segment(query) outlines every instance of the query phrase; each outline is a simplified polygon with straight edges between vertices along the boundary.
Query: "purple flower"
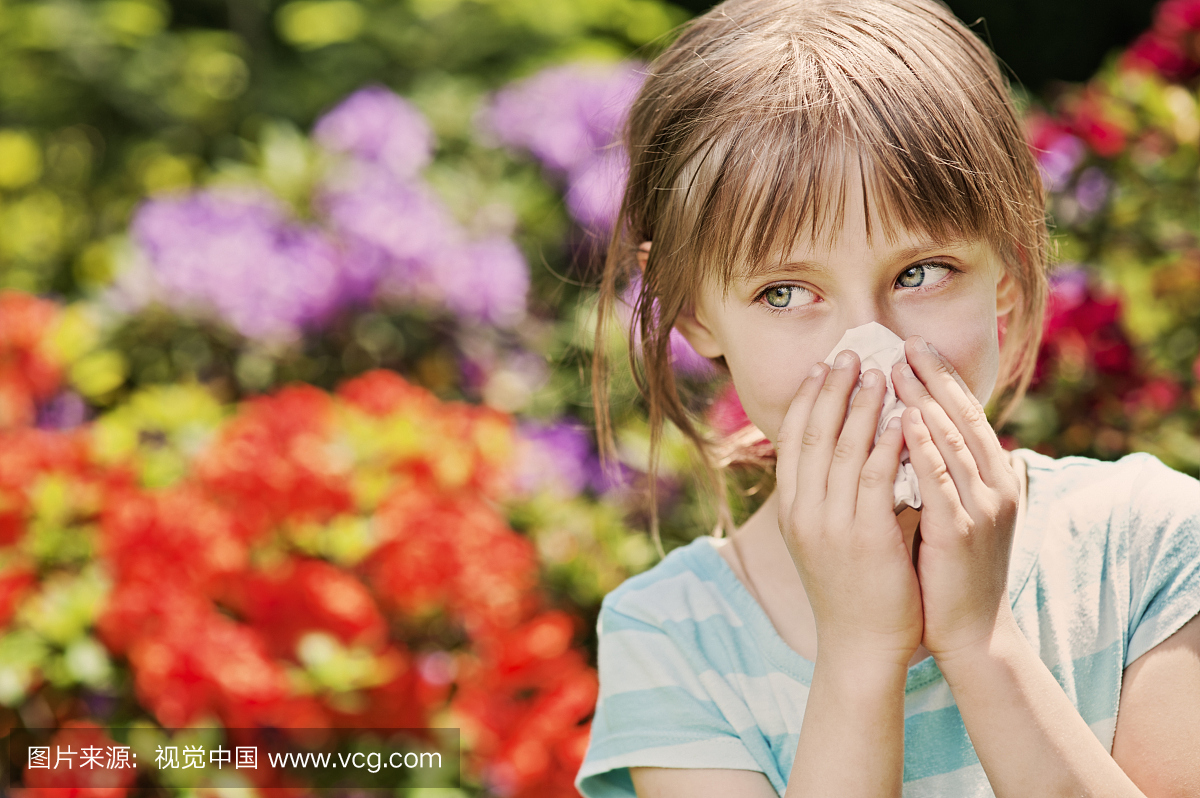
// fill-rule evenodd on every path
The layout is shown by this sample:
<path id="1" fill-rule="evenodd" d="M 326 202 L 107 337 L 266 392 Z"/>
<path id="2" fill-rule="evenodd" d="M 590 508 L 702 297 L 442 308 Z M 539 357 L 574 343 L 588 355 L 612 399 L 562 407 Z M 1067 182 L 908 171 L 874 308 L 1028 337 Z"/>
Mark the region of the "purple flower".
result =
<path id="1" fill-rule="evenodd" d="M 1055 191 L 1061 188 L 1087 153 L 1087 148 L 1083 141 L 1075 136 L 1064 133 L 1057 136 L 1045 148 L 1035 153 L 1048 190 Z"/>
<path id="2" fill-rule="evenodd" d="M 425 186 L 397 180 L 387 173 L 359 171 L 336 187 L 325 190 L 317 204 L 331 230 L 343 244 L 348 260 L 355 264 L 362 285 L 377 281 L 380 293 L 393 300 L 421 302 L 445 308 L 458 317 L 508 327 L 524 318 L 529 280 L 528 266 L 517 247 L 506 238 L 470 242 L 439 200 Z"/>
<path id="3" fill-rule="evenodd" d="M 386 172 L 353 169 L 343 173 L 339 182 L 325 186 L 320 192 L 315 205 L 332 233 L 344 244 L 363 285 L 382 280 L 393 294 L 417 295 L 420 284 L 428 282 L 430 269 L 440 250 L 457 241 L 461 234 L 450 215 L 438 199 L 423 185 L 398 180 Z"/>
<path id="4" fill-rule="evenodd" d="M 347 153 L 359 159 L 385 166 L 398 178 L 414 177 L 430 160 L 433 152 L 434 136 L 424 117 L 407 101 L 382 86 L 373 86 L 356 91 L 317 121 L 313 131 L 315 140 L 328 150 Z"/>
<path id="5" fill-rule="evenodd" d="M 43 429 L 60 430 L 74 429 L 84 423 L 88 418 L 88 407 L 79 394 L 68 390 L 56 395 L 38 409 L 36 426 Z"/>
<path id="6" fill-rule="evenodd" d="M 484 113 L 481 122 L 507 146 L 526 150 L 547 168 L 563 173 L 569 172 L 618 137 L 629 107 L 644 78 L 637 64 L 626 63 L 610 66 L 575 64 L 548 69 L 499 92 Z"/>
<path id="7" fill-rule="evenodd" d="M 260 193 L 203 191 L 181 197 L 148 201 L 137 212 L 131 226 L 133 238 L 145 257 L 145 297 L 188 315 L 214 315 L 246 337 L 257 339 L 292 339 L 305 329 L 319 324 L 349 299 L 343 277 L 343 264 L 335 247 L 321 232 L 295 224 L 273 198 Z"/>
<path id="8" fill-rule="evenodd" d="M 1077 263 L 1063 263 L 1056 267 L 1053 273 L 1048 277 L 1052 296 L 1059 306 L 1069 309 L 1080 305 L 1087 297 L 1089 286 L 1089 279 L 1087 271 Z"/>
<path id="9" fill-rule="evenodd" d="M 628 160 L 625 148 L 613 145 L 583 162 L 570 172 L 568 180 L 569 186 L 566 199 L 571 215 L 584 226 L 594 230 L 611 230 L 617 218 L 628 173 Z"/>
<path id="10" fill-rule="evenodd" d="M 517 489 L 524 493 L 532 493 L 542 490 L 549 490 L 564 496 L 576 496 L 592 483 L 597 467 L 587 431 L 577 424 L 559 422 L 547 424 L 527 420 L 520 425 L 519 436 L 522 442 L 517 469 Z"/>
<path id="11" fill-rule="evenodd" d="M 1090 216 L 1100 210 L 1107 199 L 1111 185 L 1111 181 L 1099 167 L 1092 166 L 1082 172 L 1076 182 L 1075 197 L 1081 210 Z"/>
<path id="12" fill-rule="evenodd" d="M 449 247 L 443 252 L 431 274 L 431 281 L 442 304 L 457 316 L 505 327 L 513 326 L 524 318 L 529 281 L 529 271 L 523 255 L 511 241 L 500 237 Z"/>
<path id="13" fill-rule="evenodd" d="M 549 69 L 499 92 L 481 117 L 481 124 L 507 146 L 528 151 L 539 163 L 568 182 L 568 208 L 582 225 L 606 230 L 613 225 L 626 178 L 627 158 L 618 141 L 629 108 L 644 79 L 640 64 L 627 63 L 608 67 L 573 65 Z"/>

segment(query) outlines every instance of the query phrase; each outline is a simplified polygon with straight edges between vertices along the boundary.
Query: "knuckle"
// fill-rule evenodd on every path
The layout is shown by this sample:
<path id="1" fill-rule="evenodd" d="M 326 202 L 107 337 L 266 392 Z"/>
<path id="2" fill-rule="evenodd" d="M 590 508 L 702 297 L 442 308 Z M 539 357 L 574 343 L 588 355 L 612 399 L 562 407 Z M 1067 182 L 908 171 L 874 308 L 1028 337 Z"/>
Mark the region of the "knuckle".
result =
<path id="1" fill-rule="evenodd" d="M 860 474 L 859 484 L 862 489 L 874 489 L 883 487 L 893 482 L 881 468 L 869 467 L 864 469 Z"/>
<path id="2" fill-rule="evenodd" d="M 923 408 L 936 406 L 938 403 L 923 385 L 919 387 L 918 406 Z"/>
<path id="3" fill-rule="evenodd" d="M 976 401 L 968 401 L 963 410 L 963 415 L 965 423 L 971 427 L 980 427 L 988 424 L 984 410 Z"/>
<path id="4" fill-rule="evenodd" d="M 818 428 L 813 426 L 809 426 L 805 430 L 802 436 L 802 448 L 808 449 L 816 447 L 822 443 L 825 437 L 822 431 Z"/>
<path id="5" fill-rule="evenodd" d="M 857 447 L 852 442 L 848 441 L 843 438 L 838 441 L 834 450 L 834 455 L 835 459 L 844 460 L 848 460 L 854 457 L 857 452 Z"/>
<path id="6" fill-rule="evenodd" d="M 944 487 L 953 487 L 953 479 L 947 467 L 944 463 L 940 461 L 933 466 L 932 478 L 935 484 Z"/>
<path id="7" fill-rule="evenodd" d="M 946 433 L 946 445 L 953 454 L 964 454 L 968 449 L 965 439 L 958 431 L 952 429 Z"/>

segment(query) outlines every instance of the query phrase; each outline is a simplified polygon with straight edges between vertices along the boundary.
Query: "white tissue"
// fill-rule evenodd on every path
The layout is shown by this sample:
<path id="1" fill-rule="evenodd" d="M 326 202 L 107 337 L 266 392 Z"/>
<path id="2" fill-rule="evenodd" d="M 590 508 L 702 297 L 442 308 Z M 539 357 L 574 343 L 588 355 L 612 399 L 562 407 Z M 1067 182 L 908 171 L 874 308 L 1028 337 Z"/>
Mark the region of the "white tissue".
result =
<path id="1" fill-rule="evenodd" d="M 904 341 L 883 325 L 874 321 L 847 331 L 833 349 L 824 362 L 831 366 L 837 354 L 845 350 L 855 351 L 861 362 L 860 374 L 873 367 L 883 373 L 886 385 L 886 393 L 875 437 L 876 442 L 891 419 L 899 417 L 906 406 L 897 398 L 891 378 L 892 365 L 906 362 L 904 351 Z M 901 462 L 894 484 L 894 508 L 897 513 L 906 505 L 918 509 L 922 506 L 917 478 L 905 446 L 901 453 Z M 851 401 L 861 385 L 861 378 L 851 394 Z"/>

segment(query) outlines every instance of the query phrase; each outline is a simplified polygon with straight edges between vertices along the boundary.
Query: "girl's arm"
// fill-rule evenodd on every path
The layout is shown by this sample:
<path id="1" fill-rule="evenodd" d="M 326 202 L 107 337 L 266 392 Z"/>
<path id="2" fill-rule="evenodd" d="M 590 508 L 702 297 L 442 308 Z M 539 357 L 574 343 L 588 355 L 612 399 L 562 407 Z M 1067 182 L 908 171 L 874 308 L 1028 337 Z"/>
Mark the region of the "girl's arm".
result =
<path id="1" fill-rule="evenodd" d="M 1124 672 L 1112 757 L 1150 798 L 1200 796 L 1200 640 L 1200 615 L 1169 638 L 1134 661 Z"/>
<path id="2" fill-rule="evenodd" d="M 1019 629 L 1008 604 L 1005 581 L 1016 507 L 1013 473 L 979 405 L 946 362 L 912 340 L 907 354 L 918 375 L 896 373 L 898 396 L 915 410 L 905 412 L 905 437 L 926 504 L 922 513 L 922 544 L 918 565 L 924 609 L 925 646 L 935 657 L 953 695 L 981 763 L 998 798 L 1037 796 L 1200 796 L 1200 719 L 1200 628 L 1194 620 L 1179 640 L 1169 639 L 1128 668 L 1112 756 L 1097 739 Z M 1153 718 L 1164 704 L 1171 704 L 1175 710 Z M 1151 792 L 1141 792 L 1130 775 Z M 1121 764 L 1133 767 L 1128 775 Z"/>
<path id="3" fill-rule="evenodd" d="M 888 426 L 872 449 L 886 384 L 882 374 L 872 369 L 863 374 L 862 385 L 847 413 L 849 395 L 859 380 L 860 362 L 853 352 L 841 352 L 831 370 L 818 363 L 801 386 L 782 423 L 776 440 L 780 531 L 799 574 L 813 610 L 817 636 L 817 654 L 800 737 L 786 795 L 888 798 L 901 795 L 904 753 L 904 692 L 908 662 L 921 643 L 922 627 L 920 590 L 911 554 L 893 510 L 893 487 L 903 441 L 898 421 Z"/>
<path id="4" fill-rule="evenodd" d="M 1099 741 L 1013 621 L 1004 621 L 990 637 L 966 649 L 938 659 L 938 665 L 953 694 L 970 739 L 997 798 L 1024 796 L 1102 796 L 1114 798 L 1145 798 L 1141 792 Z"/>
<path id="5" fill-rule="evenodd" d="M 1194 619 L 1182 630 L 1137 660 L 1126 671 L 1112 756 L 1099 742 L 1015 624 L 1005 624 L 991 639 L 937 662 L 955 697 L 971 740 L 997 797 L 1011 796 L 1121 796 L 1157 798 L 1193 798 L 1200 795 L 1200 619 Z"/>
<path id="6" fill-rule="evenodd" d="M 784 798 L 800 796 L 869 796 L 873 798 L 900 797 L 903 765 L 903 703 L 906 668 L 883 669 L 864 666 L 862 662 L 843 668 L 829 662 L 827 668 L 818 656 L 797 750 Z M 776 792 L 764 774 L 753 771 L 652 768 L 632 768 L 631 772 L 638 798 L 776 798 Z"/>
<path id="7" fill-rule="evenodd" d="M 903 706 L 906 666 L 888 668 L 866 667 L 861 661 L 842 668 L 818 656 L 796 753 L 785 797 L 818 796 L 889 798 L 900 796 L 903 765 Z M 630 769 L 638 798 L 776 798 L 777 794 L 764 774 L 755 771 L 649 768 Z"/>
<path id="8" fill-rule="evenodd" d="M 817 627 L 817 656 L 793 766 L 788 781 L 786 797 L 900 798 L 903 778 L 904 692 L 908 662 L 920 644 L 922 631 L 920 593 L 909 547 L 893 511 L 893 485 L 903 441 L 899 424 L 890 425 L 872 448 L 885 388 L 881 372 L 868 370 L 848 412 L 847 403 L 861 371 L 856 355 L 844 352 L 832 371 L 819 363 L 801 386 L 784 419 L 776 441 L 780 529 L 809 597 Z M 634 768 L 631 773 L 640 798 L 725 798 L 730 795 L 767 798 L 775 793 L 763 774 L 749 771 Z"/>

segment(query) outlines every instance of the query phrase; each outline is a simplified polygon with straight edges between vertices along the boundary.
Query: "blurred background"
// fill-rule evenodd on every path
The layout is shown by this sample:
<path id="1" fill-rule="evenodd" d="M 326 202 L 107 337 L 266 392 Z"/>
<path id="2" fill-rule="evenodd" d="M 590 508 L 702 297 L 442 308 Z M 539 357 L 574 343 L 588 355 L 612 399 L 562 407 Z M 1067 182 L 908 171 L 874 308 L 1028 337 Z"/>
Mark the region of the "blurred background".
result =
<path id="1" fill-rule="evenodd" d="M 153 762 L 157 745 L 257 741 L 262 730 L 329 729 L 322 746 L 359 751 L 369 728 L 413 729 L 411 746 L 432 750 L 447 744 L 429 728 L 461 730 L 462 777 L 445 795 L 570 796 L 596 694 L 593 623 L 603 594 L 659 559 L 649 529 L 648 430 L 618 330 L 608 336 L 619 465 L 600 469 L 587 373 L 594 344 L 594 270 L 619 204 L 623 155 L 615 141 L 644 64 L 704 2 L 604 0 L 5 0 L 0 14 L 0 731 L 44 729 L 43 738 L 129 745 Z M 1193 475 L 1200 466 L 1200 1 L 956 0 L 950 6 L 997 50 L 1013 77 L 1050 196 L 1057 261 L 1036 384 L 1001 436 L 1007 446 L 1111 459 L 1144 450 Z M 656 490 L 667 551 L 713 528 L 711 499 L 696 492 L 695 459 L 677 432 L 668 429 Z M 688 403 L 717 434 L 735 434 L 747 424 L 732 389 L 679 339 L 671 351 Z M 85 784 L 80 795 L 195 795 L 212 791 L 148 767 L 111 785 Z M 740 520 L 770 491 L 770 473 L 735 467 L 730 499 Z M 232 777 L 261 788 L 335 786 L 320 776 L 265 767 Z M 26 785 L 70 787 L 60 771 L 27 770 Z M 209 770 L 200 778 L 214 789 L 232 776 Z"/>

